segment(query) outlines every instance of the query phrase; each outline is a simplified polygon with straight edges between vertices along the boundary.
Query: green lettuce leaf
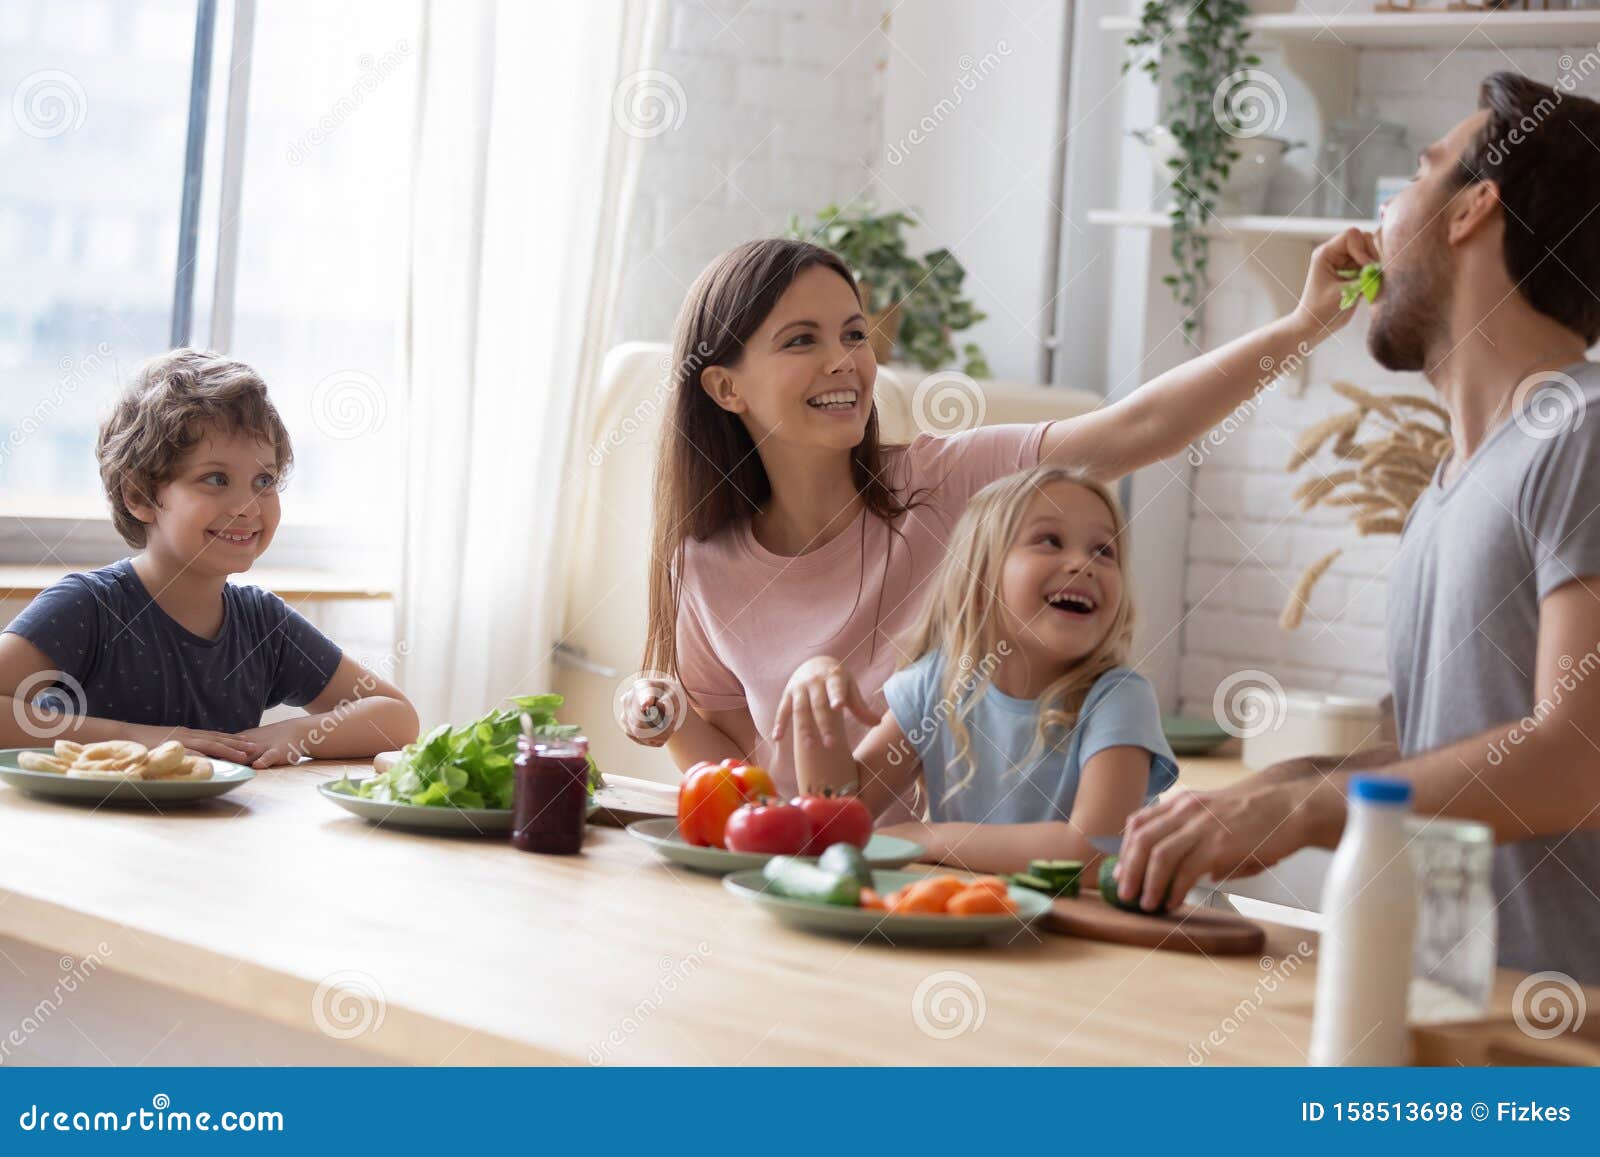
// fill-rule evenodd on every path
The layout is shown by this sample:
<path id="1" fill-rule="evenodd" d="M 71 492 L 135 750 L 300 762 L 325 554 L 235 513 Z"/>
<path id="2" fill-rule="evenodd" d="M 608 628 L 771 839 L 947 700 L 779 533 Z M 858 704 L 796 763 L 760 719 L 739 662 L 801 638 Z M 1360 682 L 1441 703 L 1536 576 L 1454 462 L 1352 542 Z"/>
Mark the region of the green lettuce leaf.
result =
<path id="1" fill-rule="evenodd" d="M 536 735 L 551 738 L 572 738 L 581 732 L 579 725 L 559 723 L 555 713 L 564 701 L 558 693 L 513 697 L 509 706 L 458 727 L 440 725 L 405 748 L 399 762 L 382 774 L 357 782 L 345 778 L 332 785 L 331 790 L 373 800 L 422 806 L 508 809 L 513 805 L 514 765 L 523 713 L 531 717 Z M 589 760 L 589 794 L 604 782 L 591 756 Z"/>

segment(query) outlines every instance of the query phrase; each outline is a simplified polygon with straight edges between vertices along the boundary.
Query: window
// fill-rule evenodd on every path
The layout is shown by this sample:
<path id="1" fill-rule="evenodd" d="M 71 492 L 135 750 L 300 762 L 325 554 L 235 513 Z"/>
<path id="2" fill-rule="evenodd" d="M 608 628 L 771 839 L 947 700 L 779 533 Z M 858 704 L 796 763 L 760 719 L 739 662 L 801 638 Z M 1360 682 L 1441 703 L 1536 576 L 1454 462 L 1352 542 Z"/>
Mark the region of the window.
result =
<path id="1" fill-rule="evenodd" d="M 168 346 L 184 163 L 196 0 L 143 0 L 122 4 L 45 0 L 0 0 L 0 77 L 5 81 L 0 115 L 0 513 L 103 513 L 93 452 L 96 421 L 127 368 Z"/>
<path id="2" fill-rule="evenodd" d="M 0 117 L 0 515 L 105 519 L 93 449 L 96 425 L 133 365 L 171 345 L 175 298 L 187 273 L 194 301 L 189 343 L 223 349 L 260 370 L 295 440 L 297 465 L 285 495 L 283 527 L 267 561 L 283 566 L 314 562 L 295 543 L 337 542 L 346 565 L 351 544 L 375 550 L 367 565 L 387 571 L 398 539 L 400 504 L 385 465 L 404 448 L 404 408 L 398 386 L 420 4 L 324 0 L 130 0 L 0 0 L 0 77 L 16 95 Z M 205 109 L 193 267 L 178 269 L 186 154 L 192 93 Z M 211 8 L 210 81 L 192 75 L 196 40 Z"/>

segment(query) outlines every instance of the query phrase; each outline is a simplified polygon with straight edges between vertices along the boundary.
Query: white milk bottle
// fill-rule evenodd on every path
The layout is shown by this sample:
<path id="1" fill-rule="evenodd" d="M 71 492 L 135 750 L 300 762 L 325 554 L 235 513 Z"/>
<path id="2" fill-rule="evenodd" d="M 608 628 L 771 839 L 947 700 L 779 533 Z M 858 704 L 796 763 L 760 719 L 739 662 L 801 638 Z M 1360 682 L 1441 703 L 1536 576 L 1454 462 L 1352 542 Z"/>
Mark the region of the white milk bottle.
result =
<path id="1" fill-rule="evenodd" d="M 1416 916 L 1415 877 L 1405 824 L 1410 809 L 1411 787 L 1407 781 L 1377 776 L 1353 776 L 1348 788 L 1348 815 L 1344 832 L 1330 865 L 1322 900 L 1324 926 L 1316 959 L 1317 983 L 1309 1064 L 1316 1065 L 1402 1065 L 1408 1062 L 1409 1042 L 1406 1019 Z"/>

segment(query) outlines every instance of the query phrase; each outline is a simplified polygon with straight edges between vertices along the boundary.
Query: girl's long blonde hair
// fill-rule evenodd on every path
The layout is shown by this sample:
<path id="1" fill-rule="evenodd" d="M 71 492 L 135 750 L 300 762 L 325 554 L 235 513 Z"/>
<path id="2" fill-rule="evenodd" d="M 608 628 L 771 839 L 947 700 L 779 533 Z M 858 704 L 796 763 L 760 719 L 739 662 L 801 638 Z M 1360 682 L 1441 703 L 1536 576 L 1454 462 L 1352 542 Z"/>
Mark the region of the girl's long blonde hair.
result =
<path id="1" fill-rule="evenodd" d="M 903 640 L 903 651 L 914 660 L 938 649 L 944 657 L 935 722 L 950 728 L 954 750 L 951 771 L 967 768 L 946 795 L 968 785 L 976 772 L 966 720 L 992 684 L 1005 633 L 998 596 L 1004 559 L 1017 536 L 1030 499 L 1044 488 L 1063 481 L 1088 489 L 1103 502 L 1111 516 L 1123 591 L 1108 631 L 1096 648 L 1045 689 L 1033 747 L 1021 765 L 1030 764 L 1054 740 L 1059 743 L 1074 726 L 1087 694 L 1101 674 L 1128 661 L 1135 619 L 1129 585 L 1128 538 L 1125 518 L 1115 495 L 1104 485 L 1076 468 L 1040 466 L 990 483 L 974 496 L 958 521 L 922 612 Z"/>

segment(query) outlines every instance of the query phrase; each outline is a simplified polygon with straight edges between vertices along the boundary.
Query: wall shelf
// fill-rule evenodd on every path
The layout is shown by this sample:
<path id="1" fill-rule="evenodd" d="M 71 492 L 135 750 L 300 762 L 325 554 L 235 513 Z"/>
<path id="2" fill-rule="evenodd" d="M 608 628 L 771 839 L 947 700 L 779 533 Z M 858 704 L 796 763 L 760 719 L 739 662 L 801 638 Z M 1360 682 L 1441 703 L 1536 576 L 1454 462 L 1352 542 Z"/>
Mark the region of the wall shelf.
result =
<path id="1" fill-rule="evenodd" d="M 1257 15 L 1246 22 L 1251 31 L 1259 37 L 1280 42 L 1309 41 L 1331 48 L 1402 47 L 1437 44 L 1453 47 L 1514 47 L 1570 45 L 1600 41 L 1600 9 L 1551 12 L 1515 12 L 1477 13 L 1438 11 L 1399 13 L 1370 12 L 1322 17 L 1311 13 L 1282 13 Z M 1107 16 L 1099 18 L 1099 29 L 1125 35 L 1136 31 L 1139 22 L 1135 16 Z"/>
<path id="2" fill-rule="evenodd" d="M 1370 230 L 1376 230 L 1377 222 L 1363 219 L 1260 215 L 1220 216 L 1215 224 L 1202 231 L 1209 237 L 1236 240 L 1265 239 L 1292 239 L 1317 244 L 1352 226 Z M 1163 230 L 1170 227 L 1169 217 L 1163 212 L 1096 209 L 1088 211 L 1087 218 L 1092 225 Z"/>

